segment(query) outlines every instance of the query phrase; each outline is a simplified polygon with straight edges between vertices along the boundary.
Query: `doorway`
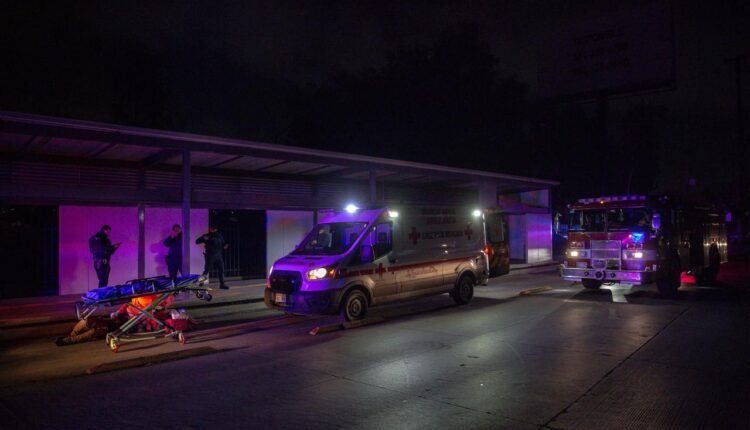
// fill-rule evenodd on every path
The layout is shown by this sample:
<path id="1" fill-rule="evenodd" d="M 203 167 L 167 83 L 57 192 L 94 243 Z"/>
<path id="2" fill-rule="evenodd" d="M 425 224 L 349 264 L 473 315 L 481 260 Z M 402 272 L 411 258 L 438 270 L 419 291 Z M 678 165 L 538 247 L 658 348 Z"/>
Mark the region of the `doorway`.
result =
<path id="1" fill-rule="evenodd" d="M 225 210 L 211 209 L 209 213 L 209 225 L 216 225 L 223 236 L 225 241 L 229 246 L 224 254 L 225 266 L 225 277 L 229 278 L 242 279 L 265 277 L 266 257 L 266 214 L 264 210 Z M 212 279 L 216 279 L 216 272 L 212 270 L 209 275 Z"/>
<path id="2" fill-rule="evenodd" d="M 0 237 L 4 238 L 0 251 L 0 271 L 3 275 L 3 281 L 0 287 L 0 299 L 13 298 L 58 295 L 58 208 L 54 206 L 0 206 Z"/>

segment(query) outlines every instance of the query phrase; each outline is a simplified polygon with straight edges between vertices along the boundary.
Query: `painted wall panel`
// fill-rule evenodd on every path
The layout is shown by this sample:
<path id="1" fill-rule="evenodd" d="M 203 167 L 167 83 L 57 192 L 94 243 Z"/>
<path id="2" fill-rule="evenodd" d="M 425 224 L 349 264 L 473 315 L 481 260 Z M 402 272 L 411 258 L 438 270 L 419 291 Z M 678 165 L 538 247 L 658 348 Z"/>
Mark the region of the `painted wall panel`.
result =
<path id="1" fill-rule="evenodd" d="M 309 211 L 267 211 L 267 242 L 266 257 L 267 270 L 270 269 L 270 265 L 277 260 L 292 251 L 296 245 L 304 239 L 305 235 L 310 231 L 313 226 L 313 213 Z"/>
<path id="2" fill-rule="evenodd" d="M 527 241 L 528 245 L 527 250 L 527 262 L 530 263 L 544 262 L 552 259 L 552 223 L 551 216 L 547 214 L 526 214 L 526 228 L 528 237 Z"/>
<path id="3" fill-rule="evenodd" d="M 165 259 L 168 250 L 163 244 L 164 239 L 169 235 L 172 225 L 177 224 L 182 225 L 182 208 L 154 208 L 148 207 L 145 212 L 145 276 L 153 276 L 164 275 L 168 273 Z M 190 272 L 195 273 L 202 273 L 204 265 L 203 247 L 195 244 L 195 239 L 208 230 L 208 209 L 191 209 L 191 238 L 184 238 L 191 243 L 191 253 Z"/>
<path id="4" fill-rule="evenodd" d="M 116 284 L 137 277 L 138 267 L 137 258 L 138 230 L 137 207 L 98 207 L 60 206 L 59 215 L 59 272 L 60 294 L 80 293 L 96 287 L 98 283 L 93 266 L 93 259 L 88 247 L 88 240 L 104 223 L 112 226 L 111 239 L 113 243 L 123 242 L 111 260 L 111 271 L 108 284 Z"/>

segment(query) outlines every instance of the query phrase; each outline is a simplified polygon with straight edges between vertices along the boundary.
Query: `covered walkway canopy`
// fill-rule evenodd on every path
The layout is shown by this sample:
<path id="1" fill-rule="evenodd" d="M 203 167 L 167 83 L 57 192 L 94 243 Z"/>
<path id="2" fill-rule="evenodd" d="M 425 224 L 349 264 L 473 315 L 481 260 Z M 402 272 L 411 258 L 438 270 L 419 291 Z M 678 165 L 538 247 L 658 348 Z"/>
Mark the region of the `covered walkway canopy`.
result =
<path id="1" fill-rule="evenodd" d="M 183 189 L 183 164 L 189 165 L 192 175 L 192 204 L 197 207 L 322 208 L 338 204 L 342 198 L 365 197 L 372 201 L 398 201 L 419 203 L 430 195 L 423 193 L 435 188 L 476 192 L 479 183 L 503 193 L 545 189 L 559 184 L 554 181 L 488 172 L 321 150 L 181 133 L 7 112 L 0 112 L 0 152 L 2 156 L 0 198 L 27 201 L 39 198 L 64 202 L 153 203 L 182 203 L 182 194 L 174 189 Z"/>
<path id="2" fill-rule="evenodd" d="M 0 204 L 91 205 L 154 207 L 181 207 L 185 234 L 190 237 L 189 208 L 309 210 L 337 207 L 350 200 L 366 204 L 428 204 L 498 206 L 498 195 L 547 190 L 559 182 L 482 171 L 298 147 L 124 126 L 10 112 L 0 112 Z M 548 200 L 539 213 L 548 213 Z M 189 261 L 189 250 L 186 244 L 185 254 Z"/>

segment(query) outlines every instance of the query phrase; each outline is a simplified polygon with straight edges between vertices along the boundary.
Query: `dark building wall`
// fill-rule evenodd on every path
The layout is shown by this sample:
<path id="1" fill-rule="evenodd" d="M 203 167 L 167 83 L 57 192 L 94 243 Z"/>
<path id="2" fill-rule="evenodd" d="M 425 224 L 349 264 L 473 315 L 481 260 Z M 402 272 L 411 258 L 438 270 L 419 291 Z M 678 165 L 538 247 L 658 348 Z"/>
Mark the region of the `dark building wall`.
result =
<path id="1" fill-rule="evenodd" d="M 58 294 L 58 208 L 54 206 L 0 206 L 0 237 L 2 241 L 0 248 L 0 272 L 3 278 L 0 288 L 0 298 L 9 298 L 52 295 Z"/>

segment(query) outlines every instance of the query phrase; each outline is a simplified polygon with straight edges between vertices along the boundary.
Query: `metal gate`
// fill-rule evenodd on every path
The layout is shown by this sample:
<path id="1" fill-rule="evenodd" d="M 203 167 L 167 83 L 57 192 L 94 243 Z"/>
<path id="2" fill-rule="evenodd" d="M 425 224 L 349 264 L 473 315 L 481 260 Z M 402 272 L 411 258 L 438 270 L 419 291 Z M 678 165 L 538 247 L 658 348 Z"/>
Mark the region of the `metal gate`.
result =
<path id="1" fill-rule="evenodd" d="M 224 252 L 225 271 L 224 275 L 228 278 L 246 278 L 263 277 L 265 273 L 266 225 L 265 211 L 259 210 L 209 210 L 209 224 L 217 226 L 228 247 Z M 218 274 L 213 269 L 209 275 L 214 280 Z"/>

